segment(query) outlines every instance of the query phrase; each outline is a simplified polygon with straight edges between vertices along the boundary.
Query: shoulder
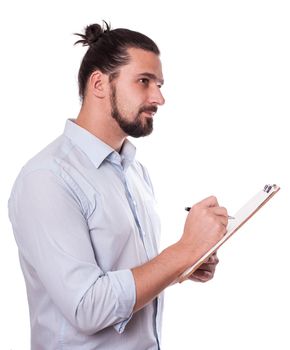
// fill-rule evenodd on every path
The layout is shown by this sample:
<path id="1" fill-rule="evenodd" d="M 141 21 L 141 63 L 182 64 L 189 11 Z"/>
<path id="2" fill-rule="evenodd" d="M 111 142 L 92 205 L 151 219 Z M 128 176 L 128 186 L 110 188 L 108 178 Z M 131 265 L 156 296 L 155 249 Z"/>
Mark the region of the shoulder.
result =
<path id="1" fill-rule="evenodd" d="M 70 141 L 70 140 L 63 135 L 61 135 L 48 145 L 39 152 L 29 160 L 26 163 L 21 170 L 19 175 L 20 177 L 25 176 L 38 170 L 49 170 L 52 172 L 56 172 L 62 162 L 70 153 L 74 146 Z"/>
<path id="2" fill-rule="evenodd" d="M 73 146 L 67 138 L 61 135 L 34 156 L 23 166 L 16 179 L 13 186 L 12 193 L 16 191 L 23 190 L 24 187 L 30 190 L 36 189 L 40 187 L 44 189 L 49 187 L 48 184 L 54 183 L 58 185 L 65 184 L 62 167 L 63 168 L 62 164 L 68 156 Z"/>
<path id="3" fill-rule="evenodd" d="M 89 160 L 82 152 L 72 141 L 72 140 L 64 135 L 61 135 L 32 158 L 24 165 L 16 179 L 12 188 L 10 199 L 16 201 L 20 198 L 24 201 L 30 200 L 43 201 L 50 198 L 61 198 L 74 201 L 80 206 L 84 214 L 88 216 L 94 206 L 95 198 L 92 194 L 91 186 L 84 174 L 86 169 L 93 166 Z"/>

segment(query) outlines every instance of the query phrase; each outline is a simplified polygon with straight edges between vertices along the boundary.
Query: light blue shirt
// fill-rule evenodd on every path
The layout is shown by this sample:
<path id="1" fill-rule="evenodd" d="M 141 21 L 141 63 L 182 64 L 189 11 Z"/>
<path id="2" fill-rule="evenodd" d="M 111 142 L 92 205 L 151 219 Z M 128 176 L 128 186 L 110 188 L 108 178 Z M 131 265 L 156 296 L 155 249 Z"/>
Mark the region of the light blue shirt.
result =
<path id="1" fill-rule="evenodd" d="M 20 261 L 26 284 L 30 314 L 31 330 L 31 350 L 73 350 L 77 349 L 90 350 L 104 349 L 121 350 L 159 350 L 162 304 L 162 296 L 158 296 L 155 300 L 136 313 L 132 313 L 136 298 L 135 284 L 131 269 L 147 262 L 158 254 L 158 243 L 160 228 L 152 187 L 147 171 L 135 158 L 135 147 L 126 139 L 120 154 L 71 120 L 68 120 L 63 134 L 27 163 L 21 171 L 14 185 L 9 202 L 9 214 L 19 251 Z"/>

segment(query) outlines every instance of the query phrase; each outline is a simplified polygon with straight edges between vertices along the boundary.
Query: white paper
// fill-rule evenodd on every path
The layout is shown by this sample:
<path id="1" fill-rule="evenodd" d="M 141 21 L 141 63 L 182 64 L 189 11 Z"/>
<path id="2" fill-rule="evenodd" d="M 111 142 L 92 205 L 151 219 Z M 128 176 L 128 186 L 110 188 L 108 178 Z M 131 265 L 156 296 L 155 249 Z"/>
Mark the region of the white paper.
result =
<path id="1" fill-rule="evenodd" d="M 184 272 L 179 278 L 179 282 L 181 282 L 188 278 L 188 276 L 192 273 L 206 260 L 231 236 L 262 206 L 275 194 L 280 188 L 276 185 L 266 185 L 262 191 L 260 191 L 254 196 L 234 215 L 234 219 L 229 219 L 227 227 L 227 231 L 223 238 L 214 246 L 206 253 L 193 265 Z"/>

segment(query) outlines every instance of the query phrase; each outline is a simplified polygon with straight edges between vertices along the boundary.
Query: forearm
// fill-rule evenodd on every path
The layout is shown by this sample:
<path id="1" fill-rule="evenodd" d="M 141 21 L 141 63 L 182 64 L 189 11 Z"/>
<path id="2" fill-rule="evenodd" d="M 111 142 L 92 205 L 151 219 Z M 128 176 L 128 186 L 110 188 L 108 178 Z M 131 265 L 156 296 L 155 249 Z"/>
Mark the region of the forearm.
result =
<path id="1" fill-rule="evenodd" d="M 194 260 L 199 258 L 192 255 L 190 256 L 186 253 L 182 244 L 178 242 L 162 251 L 159 255 L 147 263 L 138 267 L 132 269 L 133 276 L 135 281 L 136 289 L 136 301 L 133 312 L 137 311 L 143 307 L 177 279 L 184 271 L 187 268 L 192 264 Z"/>

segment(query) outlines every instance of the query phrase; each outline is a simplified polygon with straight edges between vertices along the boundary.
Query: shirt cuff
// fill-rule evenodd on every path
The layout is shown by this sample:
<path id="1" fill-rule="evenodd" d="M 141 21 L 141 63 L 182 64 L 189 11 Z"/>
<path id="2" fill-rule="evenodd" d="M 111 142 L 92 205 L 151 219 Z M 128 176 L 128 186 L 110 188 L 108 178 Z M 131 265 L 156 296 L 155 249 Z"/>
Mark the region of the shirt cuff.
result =
<path id="1" fill-rule="evenodd" d="M 135 281 L 131 270 L 127 269 L 125 270 L 121 270 L 109 272 L 107 274 L 111 282 L 112 287 L 114 292 L 116 296 L 116 313 L 117 317 L 123 320 L 114 325 L 115 330 L 119 333 L 123 333 L 127 324 L 133 316 L 133 310 L 136 300 L 136 294 Z"/>

